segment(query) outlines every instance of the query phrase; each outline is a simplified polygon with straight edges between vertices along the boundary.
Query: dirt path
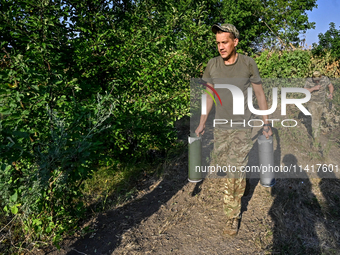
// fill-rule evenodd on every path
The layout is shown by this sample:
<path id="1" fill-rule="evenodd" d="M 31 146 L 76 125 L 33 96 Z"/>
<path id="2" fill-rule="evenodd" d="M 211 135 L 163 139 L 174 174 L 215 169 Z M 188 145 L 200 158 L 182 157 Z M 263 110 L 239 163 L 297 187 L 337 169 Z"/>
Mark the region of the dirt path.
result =
<path id="1" fill-rule="evenodd" d="M 82 238 L 76 237 L 65 241 L 60 251 L 55 250 L 45 251 L 44 254 L 65 254 L 69 255 L 86 254 L 340 254 L 340 183 L 338 179 L 331 179 L 311 178 L 308 174 L 298 179 L 277 179 L 276 185 L 271 188 L 265 188 L 260 185 L 258 179 L 250 179 L 250 193 L 242 198 L 242 219 L 238 236 L 233 239 L 222 235 L 225 218 L 222 209 L 223 187 L 223 179 L 206 178 L 202 183 L 187 183 L 187 156 L 184 155 L 166 167 L 167 171 L 161 180 L 155 182 L 147 188 L 141 191 L 136 198 L 120 207 L 99 216 L 88 223 L 94 231 Z M 303 144 L 295 144 L 291 142 L 283 147 L 284 137 L 281 137 L 281 147 L 276 145 L 276 163 L 303 165 L 314 163 L 321 159 L 316 157 L 311 161 L 310 153 L 317 155 L 317 151 L 310 149 L 302 150 L 310 146 L 310 140 Z M 324 163 L 331 163 L 340 167 L 340 150 L 338 142 L 328 143 L 329 147 L 328 157 L 322 159 Z M 257 149 L 255 144 L 249 158 L 256 164 Z M 321 137 L 321 141 L 326 146 L 329 140 L 329 135 Z M 252 135 L 256 135 L 256 129 Z"/>

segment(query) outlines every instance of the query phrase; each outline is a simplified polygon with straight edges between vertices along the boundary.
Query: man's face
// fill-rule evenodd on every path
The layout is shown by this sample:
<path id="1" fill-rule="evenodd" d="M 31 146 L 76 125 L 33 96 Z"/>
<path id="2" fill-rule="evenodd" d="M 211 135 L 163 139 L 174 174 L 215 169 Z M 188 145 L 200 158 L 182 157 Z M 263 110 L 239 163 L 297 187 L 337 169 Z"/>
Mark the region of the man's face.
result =
<path id="1" fill-rule="evenodd" d="M 216 41 L 219 53 L 223 59 L 229 59 L 231 55 L 234 51 L 238 43 L 238 39 L 237 38 L 233 39 L 230 38 L 230 33 L 224 32 L 222 33 L 217 33 L 216 36 Z"/>

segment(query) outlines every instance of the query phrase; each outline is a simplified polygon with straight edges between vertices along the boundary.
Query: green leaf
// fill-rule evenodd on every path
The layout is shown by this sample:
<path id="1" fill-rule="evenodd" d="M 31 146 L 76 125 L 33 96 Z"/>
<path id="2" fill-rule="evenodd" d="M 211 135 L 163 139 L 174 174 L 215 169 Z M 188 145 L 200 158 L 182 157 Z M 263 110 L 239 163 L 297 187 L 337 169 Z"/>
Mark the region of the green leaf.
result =
<path id="1" fill-rule="evenodd" d="M 15 202 L 16 202 L 18 198 L 18 194 L 17 191 L 10 197 L 10 201 Z"/>
<path id="2" fill-rule="evenodd" d="M 12 206 L 11 209 L 11 211 L 13 214 L 17 214 L 18 212 L 18 207 L 16 206 Z"/>

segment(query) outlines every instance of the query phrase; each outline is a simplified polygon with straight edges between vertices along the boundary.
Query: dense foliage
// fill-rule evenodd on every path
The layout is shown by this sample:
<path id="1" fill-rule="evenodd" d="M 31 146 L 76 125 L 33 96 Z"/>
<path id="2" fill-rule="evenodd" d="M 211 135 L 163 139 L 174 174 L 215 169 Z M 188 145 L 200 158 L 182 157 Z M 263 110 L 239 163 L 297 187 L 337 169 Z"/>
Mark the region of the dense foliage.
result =
<path id="1" fill-rule="evenodd" d="M 331 56 L 336 57 L 334 58 L 340 59 L 340 29 L 336 29 L 334 21 L 329 24 L 330 28 L 323 34 L 321 33 L 318 35 L 319 39 L 319 43 L 317 44 L 313 44 L 313 53 L 318 55 L 325 56 L 327 51 L 331 51 Z"/>
<path id="2" fill-rule="evenodd" d="M 276 45 L 280 45 L 280 49 L 289 48 L 289 44 L 298 45 L 299 40 L 298 36 L 306 32 L 307 29 L 314 28 L 315 22 L 308 22 L 307 10 L 311 11 L 315 7 L 317 7 L 315 0 L 264 0 L 239 0 L 237 1 L 231 0 L 220 1 L 220 7 L 215 9 L 213 22 L 221 23 L 228 22 L 228 23 L 237 24 L 237 28 L 241 31 L 240 38 L 241 40 L 239 46 L 243 51 L 250 52 L 256 50 L 260 50 L 264 48 L 270 48 Z"/>
<path id="3" fill-rule="evenodd" d="M 261 73 L 261 78 L 269 78 L 273 77 L 278 78 L 296 78 L 307 77 L 310 70 L 311 56 L 310 52 L 301 50 L 289 51 L 271 51 L 265 50 L 260 56 L 255 59 L 259 69 Z"/>
<path id="4" fill-rule="evenodd" d="M 1 203 L 4 213 L 15 215 L 19 218 L 28 239 L 52 240 L 57 243 L 63 232 L 71 228 L 84 211 L 82 204 L 78 203 L 79 189 L 91 170 L 97 167 L 98 162 L 111 158 L 127 161 L 135 160 L 151 151 L 166 149 L 175 139 L 174 121 L 184 115 L 188 114 L 189 78 L 198 75 L 205 59 L 211 57 L 208 53 L 202 54 L 204 48 L 210 48 L 213 41 L 206 40 L 209 30 L 207 25 L 199 21 L 206 15 L 203 4 L 162 2 L 118 2 L 112 3 L 100 1 L 27 1 L 2 1 L 0 21 L 1 47 L 3 54 L 1 69 L 1 117 L 0 148 L 2 167 L 0 175 Z"/>

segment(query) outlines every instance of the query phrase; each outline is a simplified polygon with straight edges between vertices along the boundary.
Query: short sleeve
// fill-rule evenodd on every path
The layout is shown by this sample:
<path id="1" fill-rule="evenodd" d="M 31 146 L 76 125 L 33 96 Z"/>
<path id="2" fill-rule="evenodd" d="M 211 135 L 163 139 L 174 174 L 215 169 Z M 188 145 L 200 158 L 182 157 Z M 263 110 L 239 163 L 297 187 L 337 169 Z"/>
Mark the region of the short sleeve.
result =
<path id="1" fill-rule="evenodd" d="M 305 82 L 304 88 L 309 88 L 308 84 L 309 86 L 309 84 L 307 80 Z"/>
<path id="2" fill-rule="evenodd" d="M 314 85 L 312 81 L 309 80 L 312 78 L 307 78 L 305 84 L 304 88 L 310 88 L 314 87 Z"/>
<path id="3" fill-rule="evenodd" d="M 253 60 L 255 59 L 249 58 L 249 64 L 250 78 L 249 78 L 251 83 L 253 83 L 258 84 L 262 82 L 261 79 L 260 75 L 259 70 L 255 61 Z"/>
<path id="4" fill-rule="evenodd" d="M 326 76 L 324 76 L 322 77 L 324 82 L 326 86 L 329 86 L 331 84 L 330 79 Z"/>
<path id="5" fill-rule="evenodd" d="M 211 70 L 212 63 L 212 59 L 210 60 L 209 61 L 204 71 L 202 79 L 206 82 L 210 82 L 211 78 L 210 70 Z"/>

